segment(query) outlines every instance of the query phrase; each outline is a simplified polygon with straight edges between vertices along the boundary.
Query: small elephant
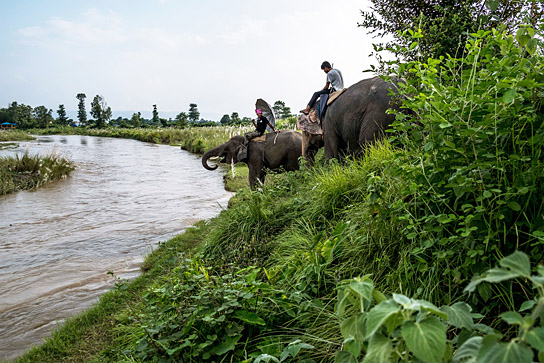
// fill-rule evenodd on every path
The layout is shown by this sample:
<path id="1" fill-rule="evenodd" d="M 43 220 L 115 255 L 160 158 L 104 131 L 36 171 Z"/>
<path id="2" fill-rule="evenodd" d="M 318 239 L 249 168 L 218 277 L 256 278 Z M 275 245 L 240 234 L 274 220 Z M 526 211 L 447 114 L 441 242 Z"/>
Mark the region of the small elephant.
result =
<path id="1" fill-rule="evenodd" d="M 299 158 L 302 152 L 302 136 L 299 132 L 290 130 L 282 130 L 278 134 L 270 133 L 264 135 L 264 141 L 252 140 L 247 146 L 247 154 L 243 149 L 245 141 L 245 136 L 234 136 L 228 141 L 206 152 L 202 157 L 202 165 L 208 170 L 215 170 L 217 166 L 208 166 L 208 159 L 212 157 L 221 157 L 220 163 L 231 163 L 246 162 L 249 170 L 249 182 L 251 187 L 254 188 L 258 180 L 263 184 L 266 174 L 265 168 L 273 170 L 277 170 L 282 167 L 287 171 L 299 170 Z"/>
<path id="2" fill-rule="evenodd" d="M 303 155 L 311 164 L 315 155 L 320 147 L 325 146 L 325 156 L 327 160 L 334 158 L 339 159 L 346 155 L 359 155 L 365 146 L 380 138 L 384 137 L 385 130 L 389 128 L 395 119 L 395 115 L 387 113 L 388 109 L 400 110 L 400 100 L 396 100 L 389 94 L 396 89 L 396 84 L 401 80 L 395 80 L 391 83 L 385 81 L 379 77 L 372 78 L 363 80 L 351 86 L 333 102 L 329 105 L 321 123 L 317 118 L 317 109 L 312 109 L 309 115 L 300 115 L 298 121 L 299 125 L 306 126 L 306 130 L 300 127 L 303 131 Z M 322 127 L 321 133 L 316 131 L 314 124 Z"/>

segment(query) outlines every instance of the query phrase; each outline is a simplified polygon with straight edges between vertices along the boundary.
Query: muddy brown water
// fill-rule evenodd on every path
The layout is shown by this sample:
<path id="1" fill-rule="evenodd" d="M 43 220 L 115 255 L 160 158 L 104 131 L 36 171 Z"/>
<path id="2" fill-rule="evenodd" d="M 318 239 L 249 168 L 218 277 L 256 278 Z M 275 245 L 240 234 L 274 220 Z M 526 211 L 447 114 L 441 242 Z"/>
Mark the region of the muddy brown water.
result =
<path id="1" fill-rule="evenodd" d="M 15 358 L 34 345 L 41 343 L 59 323 L 92 305 L 98 297 L 112 287 L 116 281 L 109 271 L 121 278 L 132 278 L 138 275 L 140 265 L 145 255 L 152 251 L 159 241 L 164 241 L 181 232 L 198 220 L 210 218 L 226 207 L 230 194 L 223 189 L 222 172 L 209 172 L 202 167 L 199 157 L 172 146 L 158 145 L 123 139 L 82 136 L 43 136 L 32 142 L 21 142 L 18 147 L 0 151 L 0 156 L 21 154 L 27 149 L 31 154 L 60 153 L 76 163 L 77 168 L 68 178 L 48 184 L 32 192 L 24 191 L 0 197 L 0 361 Z"/>

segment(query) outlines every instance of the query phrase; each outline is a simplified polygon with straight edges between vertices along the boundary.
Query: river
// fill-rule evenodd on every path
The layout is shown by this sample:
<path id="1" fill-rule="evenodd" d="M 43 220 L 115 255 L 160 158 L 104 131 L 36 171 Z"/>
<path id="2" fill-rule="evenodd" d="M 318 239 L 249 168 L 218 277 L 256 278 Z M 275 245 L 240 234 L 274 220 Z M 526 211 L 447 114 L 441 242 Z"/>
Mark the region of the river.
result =
<path id="1" fill-rule="evenodd" d="M 164 241 L 179 233 L 198 220 L 210 218 L 226 207 L 230 194 L 223 189 L 222 173 L 206 171 L 202 166 L 199 157 L 171 146 L 150 144 L 132 140 L 83 136 L 40 136 L 36 141 L 19 143 L 18 148 L 0 151 L 0 156 L 18 153 L 58 153 L 72 160 L 78 167 L 68 178 L 45 185 L 34 191 L 23 191 L 0 197 L 0 360 L 15 358 L 33 345 L 39 344 L 60 323 L 96 302 L 99 296 L 113 286 L 116 280 L 109 271 L 121 278 L 132 278 L 139 274 L 139 267 L 144 258 L 160 241 Z"/>

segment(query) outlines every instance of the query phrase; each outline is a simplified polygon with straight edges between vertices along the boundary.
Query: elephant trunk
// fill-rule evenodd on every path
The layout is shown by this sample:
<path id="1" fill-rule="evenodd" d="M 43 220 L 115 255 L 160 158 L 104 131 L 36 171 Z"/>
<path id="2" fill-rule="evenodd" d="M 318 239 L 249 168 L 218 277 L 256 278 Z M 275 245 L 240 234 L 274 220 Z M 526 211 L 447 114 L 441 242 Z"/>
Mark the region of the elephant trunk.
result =
<path id="1" fill-rule="evenodd" d="M 209 158 L 220 155 L 221 151 L 221 147 L 217 147 L 215 148 L 210 150 L 205 153 L 202 157 L 202 164 L 204 168 L 211 171 L 216 170 L 218 166 L 217 165 L 211 166 L 209 166 L 207 162 Z"/>

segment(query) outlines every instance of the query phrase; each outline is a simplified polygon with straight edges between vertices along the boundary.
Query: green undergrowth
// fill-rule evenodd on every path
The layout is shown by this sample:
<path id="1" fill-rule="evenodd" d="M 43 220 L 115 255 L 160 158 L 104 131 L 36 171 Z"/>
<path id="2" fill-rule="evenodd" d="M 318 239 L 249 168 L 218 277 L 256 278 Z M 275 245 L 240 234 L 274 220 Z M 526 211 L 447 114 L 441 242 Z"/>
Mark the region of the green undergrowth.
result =
<path id="1" fill-rule="evenodd" d="M 0 195 L 6 194 L 20 190 L 31 190 L 49 182 L 58 180 L 64 178 L 68 175 L 75 169 L 74 164 L 65 158 L 53 153 L 45 156 L 32 155 L 25 153 L 21 156 L 17 155 L 13 157 L 4 156 L 0 158 Z"/>

